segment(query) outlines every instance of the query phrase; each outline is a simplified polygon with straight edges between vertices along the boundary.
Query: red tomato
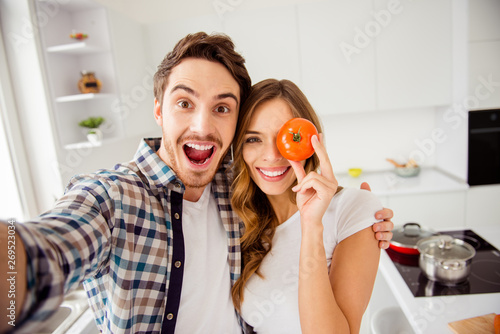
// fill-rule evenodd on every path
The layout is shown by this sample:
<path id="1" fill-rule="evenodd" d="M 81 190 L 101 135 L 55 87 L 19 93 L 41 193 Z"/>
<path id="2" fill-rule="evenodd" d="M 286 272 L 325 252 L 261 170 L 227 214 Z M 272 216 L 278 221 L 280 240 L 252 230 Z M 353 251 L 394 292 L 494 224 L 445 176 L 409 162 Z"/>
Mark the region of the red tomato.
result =
<path id="1" fill-rule="evenodd" d="M 311 141 L 313 135 L 319 136 L 317 130 L 313 123 L 306 119 L 300 118 L 293 118 L 283 124 L 277 135 L 277 147 L 283 157 L 289 160 L 296 161 L 301 161 L 306 159 L 313 155 L 314 151 Z"/>

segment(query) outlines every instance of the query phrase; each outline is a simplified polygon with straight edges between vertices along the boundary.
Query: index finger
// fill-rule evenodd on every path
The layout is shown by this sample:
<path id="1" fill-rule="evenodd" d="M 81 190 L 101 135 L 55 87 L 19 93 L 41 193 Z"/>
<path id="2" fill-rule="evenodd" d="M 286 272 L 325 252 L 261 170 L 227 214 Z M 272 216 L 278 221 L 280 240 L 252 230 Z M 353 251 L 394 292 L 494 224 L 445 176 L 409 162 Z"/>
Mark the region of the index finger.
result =
<path id="1" fill-rule="evenodd" d="M 289 160 L 289 162 L 293 169 L 296 175 L 297 179 L 297 183 L 300 183 L 306 175 L 305 171 L 301 163 L 297 161 L 293 161 Z"/>
<path id="2" fill-rule="evenodd" d="M 334 180 L 335 178 L 330 160 L 326 150 L 326 147 L 320 142 L 318 137 L 317 136 L 313 136 L 311 140 L 311 142 L 316 153 L 319 159 L 320 163 L 321 170 L 321 174 L 328 179 Z M 322 138 L 322 133 L 321 136 Z"/>

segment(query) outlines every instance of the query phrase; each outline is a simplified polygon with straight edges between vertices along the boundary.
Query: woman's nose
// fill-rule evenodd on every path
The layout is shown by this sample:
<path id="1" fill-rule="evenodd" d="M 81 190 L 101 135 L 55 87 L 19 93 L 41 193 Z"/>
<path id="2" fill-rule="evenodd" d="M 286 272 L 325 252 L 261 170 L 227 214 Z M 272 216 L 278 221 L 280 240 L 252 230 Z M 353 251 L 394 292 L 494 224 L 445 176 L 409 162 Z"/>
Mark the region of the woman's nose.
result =
<path id="1" fill-rule="evenodd" d="M 277 147 L 276 142 L 275 140 L 271 142 L 267 144 L 266 143 L 265 151 L 263 155 L 264 160 L 269 161 L 278 161 L 282 159 L 284 159 L 283 158 Z"/>

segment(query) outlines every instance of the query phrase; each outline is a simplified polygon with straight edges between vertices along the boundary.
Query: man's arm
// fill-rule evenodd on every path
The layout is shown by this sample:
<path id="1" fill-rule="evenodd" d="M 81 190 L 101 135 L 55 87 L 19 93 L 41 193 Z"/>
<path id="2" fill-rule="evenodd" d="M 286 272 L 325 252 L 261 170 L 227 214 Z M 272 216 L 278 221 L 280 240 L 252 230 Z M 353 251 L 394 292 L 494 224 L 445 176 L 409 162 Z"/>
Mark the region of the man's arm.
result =
<path id="1" fill-rule="evenodd" d="M 17 236 L 14 223 L 9 222 L 0 222 L 0 245 L 1 250 L 0 259 L 0 309 L 0 333 L 4 333 L 15 329 L 22 309 L 25 297 L 27 284 L 26 269 L 26 252 L 21 238 Z"/>
<path id="2" fill-rule="evenodd" d="M 17 332 L 21 326 L 22 332 L 35 332 L 41 323 L 57 310 L 64 298 L 64 294 L 98 271 L 109 256 L 110 248 L 111 226 L 114 215 L 114 206 L 107 189 L 101 182 L 92 178 L 81 177 L 67 190 L 66 194 L 55 203 L 53 208 L 30 221 L 22 223 L 0 223 L 0 249 L 7 254 L 1 254 L 0 271 L 0 295 L 2 311 L 2 316 L 7 308 L 14 302 L 16 306 L 14 327 L 4 320 L 11 317 L 4 317 L 0 326 L 0 333 L 13 329 Z M 7 245 L 13 246 L 15 240 L 15 271 L 8 266 L 13 265 L 8 255 Z M 17 272 L 15 279 L 15 300 L 9 300 L 8 295 L 12 290 L 8 279 Z M 15 231 L 16 237 L 9 241 L 9 236 Z"/>
<path id="3" fill-rule="evenodd" d="M 387 249 L 391 240 L 393 235 L 392 232 L 394 225 L 391 220 L 393 217 L 393 210 L 386 208 L 384 208 L 376 213 L 374 217 L 378 220 L 384 220 L 373 224 L 372 228 L 376 239 L 379 240 L 379 249 Z M 371 191 L 369 184 L 364 181 L 359 188 L 366 190 Z"/>

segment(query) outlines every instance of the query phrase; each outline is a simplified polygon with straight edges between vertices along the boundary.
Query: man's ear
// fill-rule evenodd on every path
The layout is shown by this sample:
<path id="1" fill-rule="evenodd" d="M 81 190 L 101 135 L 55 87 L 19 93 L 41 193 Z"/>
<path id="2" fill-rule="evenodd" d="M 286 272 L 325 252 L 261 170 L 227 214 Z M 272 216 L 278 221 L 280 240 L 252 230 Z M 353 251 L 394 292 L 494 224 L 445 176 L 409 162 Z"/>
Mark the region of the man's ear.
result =
<path id="1" fill-rule="evenodd" d="M 155 97 L 154 102 L 154 116 L 157 124 L 161 127 L 163 123 L 162 116 L 162 110 L 161 105 Z"/>

